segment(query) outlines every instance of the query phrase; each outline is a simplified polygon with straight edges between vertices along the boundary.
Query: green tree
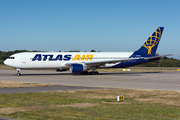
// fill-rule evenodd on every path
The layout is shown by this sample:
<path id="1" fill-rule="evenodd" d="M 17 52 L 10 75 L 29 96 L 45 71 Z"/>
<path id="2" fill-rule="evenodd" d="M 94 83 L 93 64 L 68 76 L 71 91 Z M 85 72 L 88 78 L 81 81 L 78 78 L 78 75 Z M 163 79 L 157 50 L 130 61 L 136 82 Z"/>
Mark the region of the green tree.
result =
<path id="1" fill-rule="evenodd" d="M 90 52 L 96 52 L 93 48 Z"/>

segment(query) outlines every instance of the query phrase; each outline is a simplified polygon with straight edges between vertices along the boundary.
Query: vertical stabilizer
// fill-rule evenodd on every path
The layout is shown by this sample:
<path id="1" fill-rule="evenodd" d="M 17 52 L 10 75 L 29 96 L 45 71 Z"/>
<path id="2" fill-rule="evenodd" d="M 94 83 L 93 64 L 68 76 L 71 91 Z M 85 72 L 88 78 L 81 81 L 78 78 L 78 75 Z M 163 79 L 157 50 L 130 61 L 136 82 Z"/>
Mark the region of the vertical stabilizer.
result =
<path id="1" fill-rule="evenodd" d="M 142 55 L 140 54 L 149 55 L 155 55 L 158 45 L 160 41 L 160 37 L 161 38 L 164 27 L 158 27 L 152 35 L 150 35 L 150 36 L 146 41 L 141 47 L 139 50 L 135 51 L 133 55 L 137 55 L 139 54 Z"/>

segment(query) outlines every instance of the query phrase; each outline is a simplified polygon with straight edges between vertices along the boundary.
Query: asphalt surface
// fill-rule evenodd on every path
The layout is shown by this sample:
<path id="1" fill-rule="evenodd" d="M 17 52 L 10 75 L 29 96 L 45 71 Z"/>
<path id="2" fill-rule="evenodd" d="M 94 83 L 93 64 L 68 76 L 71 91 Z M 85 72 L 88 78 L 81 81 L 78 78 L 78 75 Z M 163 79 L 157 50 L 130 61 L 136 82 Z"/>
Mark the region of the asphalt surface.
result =
<path id="1" fill-rule="evenodd" d="M 38 92 L 51 91 L 55 91 L 74 90 L 89 89 L 102 89 L 104 88 L 93 87 L 89 87 L 73 86 L 57 85 L 51 85 L 53 86 L 39 87 L 35 87 L 19 88 L 0 88 L 0 94 L 7 93 L 19 93 L 34 92 Z"/>
<path id="2" fill-rule="evenodd" d="M 180 71 L 170 72 L 117 72 L 103 72 L 98 75 L 86 75 L 72 74 L 69 72 L 62 72 L 48 71 L 26 70 L 21 70 L 22 76 L 16 76 L 16 74 L 15 70 L 0 70 L 0 80 L 7 81 L 31 82 L 34 83 L 48 83 L 56 85 L 51 87 L 31 88 L 26 88 L 27 92 L 51 91 L 60 90 L 67 90 L 86 89 L 90 89 L 111 88 L 125 88 L 146 89 L 165 90 L 180 91 Z M 4 91 L 4 93 L 10 93 L 15 91 L 20 92 L 21 92 L 25 90 L 25 88 L 10 88 L 3 88 L 5 89 L 0 89 L 0 91 Z"/>
<path id="3" fill-rule="evenodd" d="M 8 118 L 0 117 L 0 120 L 16 120 L 18 119 L 14 119 Z"/>

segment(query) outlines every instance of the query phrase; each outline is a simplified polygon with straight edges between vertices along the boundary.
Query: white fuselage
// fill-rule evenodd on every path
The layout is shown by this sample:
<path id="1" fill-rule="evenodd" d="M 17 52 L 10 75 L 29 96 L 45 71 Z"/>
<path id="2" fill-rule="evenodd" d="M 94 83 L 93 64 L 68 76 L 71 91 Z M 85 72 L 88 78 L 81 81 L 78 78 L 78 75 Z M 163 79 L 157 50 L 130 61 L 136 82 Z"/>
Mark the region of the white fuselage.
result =
<path id="1" fill-rule="evenodd" d="M 58 69 L 62 68 L 62 69 L 67 68 L 69 67 L 65 64 L 71 63 L 75 63 L 76 64 L 81 63 L 79 64 L 94 62 L 98 62 L 116 60 L 120 60 L 127 59 L 134 53 L 132 52 L 25 52 L 23 53 L 18 53 L 10 56 L 9 59 L 7 59 L 3 62 L 7 65 L 14 68 L 29 69 Z M 108 63 L 103 66 L 104 67 L 111 67 L 119 63 L 108 64 Z"/>

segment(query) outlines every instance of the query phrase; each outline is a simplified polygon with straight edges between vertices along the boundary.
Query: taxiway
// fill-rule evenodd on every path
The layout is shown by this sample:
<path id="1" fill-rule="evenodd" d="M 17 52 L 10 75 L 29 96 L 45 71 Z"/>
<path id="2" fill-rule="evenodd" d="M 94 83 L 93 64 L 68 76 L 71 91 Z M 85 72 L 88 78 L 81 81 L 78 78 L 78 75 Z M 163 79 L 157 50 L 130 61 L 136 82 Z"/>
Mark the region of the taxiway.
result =
<path id="1" fill-rule="evenodd" d="M 78 88 L 77 87 L 87 87 L 87 90 L 89 87 L 108 88 L 126 88 L 145 89 L 163 90 L 180 91 L 180 72 L 178 71 L 173 72 L 169 71 L 165 72 L 102 72 L 98 75 L 85 75 L 73 74 L 69 72 L 63 72 L 47 71 L 27 70 L 21 70 L 22 76 L 16 76 L 15 70 L 0 70 L 0 80 L 5 81 L 17 81 L 22 82 L 43 83 L 48 83 L 56 85 L 63 85 L 67 86 L 65 90 L 68 90 L 68 85 L 71 89 L 73 85 L 74 87 L 75 85 L 77 90 Z M 59 89 L 62 90 L 64 89 Z"/>

